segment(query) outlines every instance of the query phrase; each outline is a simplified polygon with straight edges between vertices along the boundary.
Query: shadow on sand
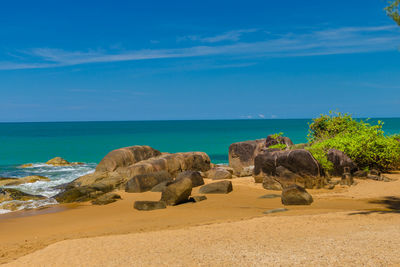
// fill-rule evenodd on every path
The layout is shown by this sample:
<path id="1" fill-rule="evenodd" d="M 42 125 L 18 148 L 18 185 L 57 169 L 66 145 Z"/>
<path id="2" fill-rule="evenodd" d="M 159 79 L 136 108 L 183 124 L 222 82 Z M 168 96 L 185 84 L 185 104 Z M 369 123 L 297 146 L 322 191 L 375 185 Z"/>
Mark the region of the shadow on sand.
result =
<path id="1" fill-rule="evenodd" d="M 358 212 L 352 213 L 348 215 L 368 215 L 374 213 L 384 214 L 391 213 L 399 213 L 400 215 L 400 197 L 388 196 L 378 200 L 369 201 L 369 203 L 374 204 L 380 204 L 384 206 L 382 209 L 376 209 L 368 211 Z"/>

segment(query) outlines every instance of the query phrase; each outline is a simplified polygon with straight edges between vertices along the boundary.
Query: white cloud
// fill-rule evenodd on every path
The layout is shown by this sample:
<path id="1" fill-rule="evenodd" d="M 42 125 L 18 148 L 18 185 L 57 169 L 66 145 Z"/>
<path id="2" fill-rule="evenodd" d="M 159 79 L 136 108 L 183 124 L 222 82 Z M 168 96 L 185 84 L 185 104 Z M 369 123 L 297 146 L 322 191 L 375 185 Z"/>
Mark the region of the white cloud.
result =
<path id="1" fill-rule="evenodd" d="M 174 58 L 181 58 L 230 55 L 233 60 L 235 56 L 244 56 L 248 58 L 283 57 L 313 56 L 341 54 L 361 53 L 396 50 L 400 42 L 399 28 L 391 26 L 379 26 L 375 27 L 350 27 L 322 30 L 298 34 L 286 34 L 278 38 L 253 42 L 239 42 L 227 45 L 207 45 L 168 49 L 149 49 L 125 51 L 88 50 L 84 51 L 66 51 L 61 49 L 39 48 L 19 52 L 19 57 L 12 62 L 0 62 L 0 70 L 30 69 L 68 66 L 92 63 L 99 63 Z M 223 40 L 238 40 L 241 31 L 231 31 L 218 36 L 203 38 L 208 43 L 217 42 Z"/>

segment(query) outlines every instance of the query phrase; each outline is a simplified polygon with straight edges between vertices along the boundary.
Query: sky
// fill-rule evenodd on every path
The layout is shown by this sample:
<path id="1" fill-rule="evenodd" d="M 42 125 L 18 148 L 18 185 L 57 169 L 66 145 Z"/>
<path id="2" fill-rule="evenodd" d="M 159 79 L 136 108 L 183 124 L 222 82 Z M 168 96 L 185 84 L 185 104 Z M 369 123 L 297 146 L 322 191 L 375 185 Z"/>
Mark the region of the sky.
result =
<path id="1" fill-rule="evenodd" d="M 385 0 L 323 1 L 319 0 L 295 1 L 250 0 L 242 1 L 172 1 L 77 1 L 73 0 L 27 1 L 3 1 L 0 10 L 0 122 L 146 120 L 237 119 L 267 119 L 310 118 L 332 110 L 350 113 L 358 117 L 400 117 L 400 28 L 384 13 Z"/>

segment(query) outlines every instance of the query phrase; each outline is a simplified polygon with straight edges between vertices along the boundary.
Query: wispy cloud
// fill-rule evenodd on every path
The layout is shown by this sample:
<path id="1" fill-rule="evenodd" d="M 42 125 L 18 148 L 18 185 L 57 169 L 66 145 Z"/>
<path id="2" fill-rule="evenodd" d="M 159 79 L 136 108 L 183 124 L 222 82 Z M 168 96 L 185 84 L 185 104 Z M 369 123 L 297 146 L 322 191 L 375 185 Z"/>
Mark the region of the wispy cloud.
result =
<path id="1" fill-rule="evenodd" d="M 228 55 L 232 58 L 245 56 L 249 58 L 258 59 L 268 57 L 293 57 L 361 53 L 396 50 L 400 43 L 400 30 L 392 26 L 377 26 L 375 27 L 348 27 L 315 31 L 303 33 L 289 33 L 273 39 L 251 42 L 245 42 L 239 41 L 232 44 L 217 44 L 218 40 L 229 38 L 238 40 L 238 35 L 225 33 L 219 36 L 207 37 L 210 44 L 206 45 L 167 49 L 147 49 L 126 51 L 104 50 L 70 51 L 66 51 L 61 49 L 39 48 L 19 52 L 18 57 L 14 57 L 14 61 L 0 62 L 0 70 L 47 68 L 78 65 L 92 63 L 100 63 L 175 58 L 205 57 L 210 56 L 215 57 Z"/>
<path id="2" fill-rule="evenodd" d="M 187 40 L 203 42 L 204 43 L 215 43 L 225 41 L 239 41 L 242 35 L 248 33 L 252 33 L 258 31 L 258 29 L 244 29 L 240 30 L 234 30 L 222 33 L 214 36 L 210 36 L 206 37 L 199 35 L 192 35 L 181 37 L 178 38 L 179 41 Z"/>

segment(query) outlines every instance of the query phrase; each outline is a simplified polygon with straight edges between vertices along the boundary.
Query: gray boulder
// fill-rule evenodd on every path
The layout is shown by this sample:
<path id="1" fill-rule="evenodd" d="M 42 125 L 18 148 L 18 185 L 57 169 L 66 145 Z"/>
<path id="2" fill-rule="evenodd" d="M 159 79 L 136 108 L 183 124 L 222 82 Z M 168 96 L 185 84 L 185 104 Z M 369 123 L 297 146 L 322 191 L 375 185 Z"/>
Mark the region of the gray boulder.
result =
<path id="1" fill-rule="evenodd" d="M 168 205 L 176 205 L 187 202 L 192 191 L 192 183 L 191 179 L 187 178 L 183 178 L 185 179 L 178 180 L 171 183 L 163 190 L 161 198 L 161 201 L 163 201 Z"/>
<path id="2" fill-rule="evenodd" d="M 205 185 L 200 188 L 199 193 L 206 194 L 225 194 L 229 193 L 233 190 L 232 183 L 231 181 L 223 180 L 225 181 L 221 181 L 213 183 L 212 183 Z"/>
<path id="3" fill-rule="evenodd" d="M 156 172 L 147 174 L 136 175 L 126 183 L 125 187 L 125 191 L 131 193 L 136 193 L 145 192 L 150 190 L 157 185 L 163 182 L 168 182 L 172 181 L 171 175 L 168 172 L 164 171 L 158 171 L 160 172 Z"/>
<path id="4" fill-rule="evenodd" d="M 287 205 L 309 205 L 313 202 L 313 198 L 312 197 L 304 188 L 297 185 L 291 185 L 291 186 L 284 188 L 282 192 L 281 198 L 282 204 Z"/>
<path id="5" fill-rule="evenodd" d="M 203 185 L 204 185 L 204 181 L 202 176 L 201 176 L 200 172 L 196 171 L 185 171 L 180 173 L 179 173 L 176 179 L 177 180 L 181 180 L 187 178 L 189 178 L 192 182 L 193 187 L 197 187 Z"/>
<path id="6" fill-rule="evenodd" d="M 134 206 L 135 209 L 142 211 L 147 211 L 159 209 L 165 209 L 166 207 L 166 203 L 162 201 L 135 201 Z"/>

